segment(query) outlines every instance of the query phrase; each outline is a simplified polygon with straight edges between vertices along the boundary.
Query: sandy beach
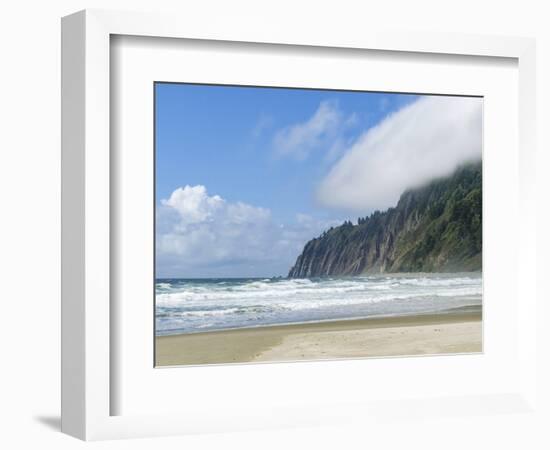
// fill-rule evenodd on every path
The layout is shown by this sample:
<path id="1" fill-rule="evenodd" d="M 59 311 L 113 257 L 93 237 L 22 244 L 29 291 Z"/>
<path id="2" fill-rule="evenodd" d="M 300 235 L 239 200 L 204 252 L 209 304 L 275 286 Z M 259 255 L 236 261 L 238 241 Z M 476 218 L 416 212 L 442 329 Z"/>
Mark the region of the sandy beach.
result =
<path id="1" fill-rule="evenodd" d="M 250 328 L 164 336 L 156 337 L 156 365 L 163 366 L 281 361 L 309 360 L 451 353 L 473 353 L 482 351 L 482 325 L 480 308 L 466 309 L 451 312 L 399 317 L 386 317 Z"/>

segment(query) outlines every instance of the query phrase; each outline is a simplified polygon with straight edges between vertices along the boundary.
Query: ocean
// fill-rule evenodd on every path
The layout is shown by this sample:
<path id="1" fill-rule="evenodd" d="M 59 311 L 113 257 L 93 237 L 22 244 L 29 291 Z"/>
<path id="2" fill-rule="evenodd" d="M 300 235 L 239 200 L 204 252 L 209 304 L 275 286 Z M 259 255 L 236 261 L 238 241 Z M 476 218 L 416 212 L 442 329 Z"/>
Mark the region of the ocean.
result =
<path id="1" fill-rule="evenodd" d="M 480 273 L 457 273 L 453 274 L 388 274 L 345 277 L 301 279 L 269 278 L 189 279 L 156 279 L 156 335 L 164 335 L 296 323 L 300 323 L 385 316 L 394 316 L 443 312 L 466 307 L 482 307 L 482 278 Z"/>

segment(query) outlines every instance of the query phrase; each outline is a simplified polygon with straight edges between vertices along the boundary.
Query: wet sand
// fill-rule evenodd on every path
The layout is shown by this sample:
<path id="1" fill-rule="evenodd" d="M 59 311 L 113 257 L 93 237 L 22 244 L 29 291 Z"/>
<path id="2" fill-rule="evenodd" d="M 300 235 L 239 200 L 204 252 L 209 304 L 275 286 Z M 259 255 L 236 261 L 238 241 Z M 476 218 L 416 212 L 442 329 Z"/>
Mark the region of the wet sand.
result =
<path id="1" fill-rule="evenodd" d="M 262 327 L 165 336 L 156 337 L 156 365 L 161 366 L 262 362 L 393 356 L 456 353 L 473 353 L 482 351 L 482 325 L 480 308 L 466 308 L 456 311 L 436 314 L 396 317 L 387 317 Z"/>

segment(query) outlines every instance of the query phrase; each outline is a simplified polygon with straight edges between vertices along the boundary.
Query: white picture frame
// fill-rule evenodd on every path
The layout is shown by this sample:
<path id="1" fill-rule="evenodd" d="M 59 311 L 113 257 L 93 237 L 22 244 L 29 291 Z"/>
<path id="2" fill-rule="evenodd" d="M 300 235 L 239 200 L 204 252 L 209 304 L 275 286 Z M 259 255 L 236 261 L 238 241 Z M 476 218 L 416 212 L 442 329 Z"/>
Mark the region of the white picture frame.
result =
<path id="1" fill-rule="evenodd" d="M 112 236 L 111 185 L 117 174 L 111 170 L 110 90 L 111 36 L 136 36 L 263 44 L 280 44 L 310 48 L 328 48 L 333 52 L 361 49 L 422 55 L 439 54 L 517 59 L 519 83 L 518 111 L 519 153 L 518 211 L 523 218 L 519 225 L 522 238 L 517 247 L 517 284 L 521 289 L 522 297 L 517 316 L 519 375 L 514 390 L 488 395 L 480 393 L 462 398 L 438 396 L 420 399 L 401 398 L 412 415 L 421 408 L 432 408 L 442 415 L 452 412 L 461 415 L 497 412 L 504 407 L 519 413 L 536 409 L 536 311 L 535 272 L 536 248 L 534 195 L 535 149 L 535 45 L 533 39 L 443 34 L 425 34 L 353 30 L 338 35 L 281 29 L 258 22 L 235 27 L 228 23 L 195 23 L 192 18 L 167 15 L 88 10 L 65 17 L 62 23 L 62 212 L 62 430 L 66 433 L 87 440 L 238 430 L 357 421 L 381 415 L 389 417 L 391 406 L 378 399 L 333 405 L 330 411 L 312 415 L 317 405 L 305 405 L 301 409 L 278 404 L 272 408 L 235 414 L 228 405 L 221 405 L 216 415 L 206 412 L 113 414 L 113 395 L 120 388 L 112 377 L 113 360 L 119 356 L 113 349 L 112 338 L 117 332 L 110 304 L 115 282 L 111 278 Z M 311 366 L 308 370 L 312 374 L 320 366 Z"/>

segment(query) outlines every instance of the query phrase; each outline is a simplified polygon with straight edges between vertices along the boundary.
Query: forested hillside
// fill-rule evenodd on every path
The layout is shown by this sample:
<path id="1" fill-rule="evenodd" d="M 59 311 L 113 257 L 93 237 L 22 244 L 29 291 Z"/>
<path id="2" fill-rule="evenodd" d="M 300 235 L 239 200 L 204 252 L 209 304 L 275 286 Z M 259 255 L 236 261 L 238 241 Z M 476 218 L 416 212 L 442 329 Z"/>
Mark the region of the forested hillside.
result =
<path id="1" fill-rule="evenodd" d="M 457 169 L 451 176 L 435 180 L 424 186 L 404 192 L 396 206 L 384 212 L 377 211 L 367 217 L 360 217 L 355 225 L 348 221 L 340 226 L 329 229 L 320 236 L 308 242 L 289 273 L 289 277 L 316 277 L 386 272 L 429 272 L 480 271 L 482 261 L 482 171 L 480 162 L 465 165 Z"/>

